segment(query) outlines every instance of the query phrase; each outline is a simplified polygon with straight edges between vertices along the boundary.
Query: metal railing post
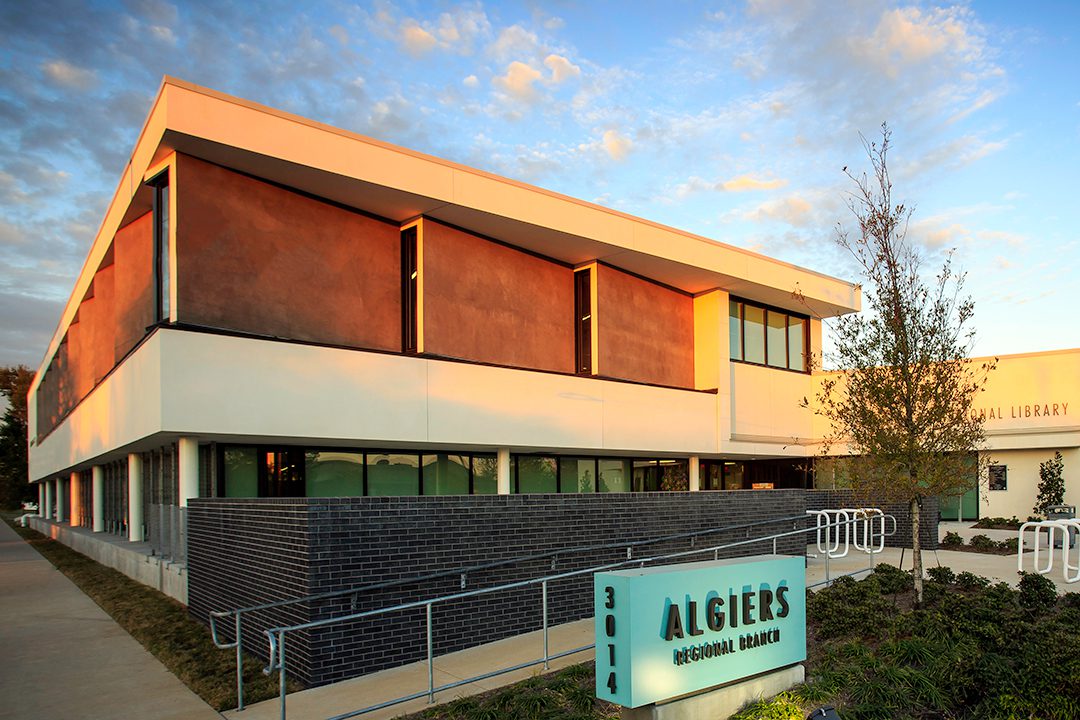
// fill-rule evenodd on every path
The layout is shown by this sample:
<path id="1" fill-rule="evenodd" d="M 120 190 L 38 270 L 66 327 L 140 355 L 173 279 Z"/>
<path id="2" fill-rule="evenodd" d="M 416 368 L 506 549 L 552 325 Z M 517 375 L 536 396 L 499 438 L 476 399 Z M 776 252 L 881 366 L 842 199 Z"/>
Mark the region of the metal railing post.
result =
<path id="1" fill-rule="evenodd" d="M 542 591 L 542 616 L 543 638 L 543 657 L 545 670 L 549 670 L 549 644 L 548 621 L 548 583 L 546 579 L 541 583 Z"/>
<path id="2" fill-rule="evenodd" d="M 279 640 L 278 645 L 279 683 L 280 707 L 280 720 L 286 720 L 287 716 L 286 705 L 286 668 L 285 631 L 281 630 L 278 635 Z"/>
<path id="3" fill-rule="evenodd" d="M 236 653 L 236 673 L 237 685 L 238 711 L 244 710 L 243 668 L 242 647 L 242 612 L 237 611 L 235 615 L 235 631 Z"/>
<path id="4" fill-rule="evenodd" d="M 433 641 L 432 618 L 432 603 L 426 603 L 426 614 L 427 654 L 428 678 L 428 700 L 429 704 L 434 704 L 434 698 L 433 659 Z"/>

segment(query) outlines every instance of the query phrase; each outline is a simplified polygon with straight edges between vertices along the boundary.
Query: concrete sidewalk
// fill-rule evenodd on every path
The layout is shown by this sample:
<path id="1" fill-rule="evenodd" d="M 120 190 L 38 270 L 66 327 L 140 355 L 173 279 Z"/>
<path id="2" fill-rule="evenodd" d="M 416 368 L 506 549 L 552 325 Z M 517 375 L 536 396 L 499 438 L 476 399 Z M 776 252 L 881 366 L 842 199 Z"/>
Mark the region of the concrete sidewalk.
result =
<path id="1" fill-rule="evenodd" d="M 113 720 L 121 718 L 220 720 L 220 716 L 174 676 L 76 586 L 17 535 L 6 523 L 0 521 L 0 646 L 0 718 L 33 718 L 37 720 Z"/>
<path id="2" fill-rule="evenodd" d="M 287 695 L 287 717 L 307 720 L 319 720 L 427 690 L 428 684 L 427 662 L 418 662 Z M 530 662 L 543 657 L 543 635 L 539 631 L 436 657 L 433 663 L 434 686 L 447 685 L 504 667 Z M 455 699 L 485 692 L 523 680 L 543 672 L 540 664 L 460 686 L 435 694 L 435 703 L 444 703 Z M 591 644 L 594 638 L 593 618 L 553 627 L 549 631 L 549 650 L 552 655 Z M 272 720 L 280 717 L 280 701 L 276 698 L 252 705 L 241 711 L 229 711 L 224 714 L 230 720 Z M 420 711 L 430 706 L 424 697 L 361 715 L 366 720 L 382 720 Z M 552 670 L 593 660 L 593 649 L 588 649 L 549 662 Z"/>

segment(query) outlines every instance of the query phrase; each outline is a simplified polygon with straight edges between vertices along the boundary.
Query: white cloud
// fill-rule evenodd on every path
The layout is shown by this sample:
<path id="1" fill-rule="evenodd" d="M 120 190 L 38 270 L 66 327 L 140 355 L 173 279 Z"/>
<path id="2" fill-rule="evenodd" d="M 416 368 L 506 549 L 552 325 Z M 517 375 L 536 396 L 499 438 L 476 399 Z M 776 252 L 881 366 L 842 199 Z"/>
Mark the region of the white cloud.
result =
<path id="1" fill-rule="evenodd" d="M 505 75 L 495 77 L 492 82 L 495 87 L 512 98 L 527 103 L 532 103 L 539 99 L 535 84 L 542 76 L 540 71 L 525 63 L 518 61 L 512 61 L 508 67 Z"/>
<path id="2" fill-rule="evenodd" d="M 502 30 L 489 48 L 490 52 L 498 59 L 506 60 L 512 57 L 530 57 L 537 56 L 540 51 L 540 43 L 536 34 L 518 25 L 512 25 Z"/>
<path id="3" fill-rule="evenodd" d="M 409 21 L 402 25 L 401 30 L 400 41 L 403 48 L 414 57 L 422 56 L 435 48 L 438 42 L 432 34 L 413 21 Z"/>
<path id="4" fill-rule="evenodd" d="M 1029 238 L 1025 235 L 1018 233 L 1006 231 L 985 230 L 981 230 L 975 233 L 978 239 L 993 242 L 1004 242 L 1013 247 L 1020 247 L 1028 242 Z"/>
<path id="5" fill-rule="evenodd" d="M 982 53 L 982 41 L 968 29 L 971 19 L 970 11 L 960 7 L 934 8 L 925 12 L 916 7 L 907 7 L 886 11 L 882 16 L 872 37 L 865 41 L 861 49 L 869 57 L 875 57 L 883 66 L 892 66 L 899 72 L 902 65 L 927 62 L 944 55 L 954 55 L 966 60 L 977 59 Z"/>
<path id="6" fill-rule="evenodd" d="M 580 67 L 571 63 L 568 59 L 562 56 L 554 54 L 549 54 L 544 61 L 544 65 L 550 69 L 552 74 L 551 81 L 555 84 L 560 84 L 572 78 L 580 77 L 581 73 Z"/>
<path id="7" fill-rule="evenodd" d="M 177 40 L 171 28 L 160 25 L 153 25 L 149 27 L 151 35 L 155 38 L 170 45 L 176 46 Z"/>
<path id="8" fill-rule="evenodd" d="M 56 84 L 76 90 L 88 90 L 96 83 L 97 77 L 94 71 L 78 67 L 63 60 L 58 59 L 53 61 L 44 63 L 42 69 L 49 80 Z"/>
<path id="9" fill-rule="evenodd" d="M 610 129 L 604 132 L 602 140 L 602 145 L 604 149 L 612 159 L 619 161 L 625 159 L 631 150 L 633 145 L 632 141 L 615 130 Z"/>
<path id="10" fill-rule="evenodd" d="M 742 175 L 718 184 L 718 189 L 729 192 L 739 192 L 761 190 L 769 190 L 781 188 L 787 185 L 788 181 L 784 179 L 778 179 L 764 180 L 748 175 Z"/>
<path id="11" fill-rule="evenodd" d="M 922 157 L 901 167 L 899 176 L 909 178 L 939 167 L 954 169 L 968 165 L 1003 149 L 1007 146 L 1007 141 L 986 141 L 974 135 L 965 135 L 950 140 L 927 151 Z"/>
<path id="12" fill-rule="evenodd" d="M 462 84 L 467 87 L 471 88 L 475 88 L 479 85 L 479 81 L 476 75 L 473 74 L 466 77 L 462 80 Z"/>
<path id="13" fill-rule="evenodd" d="M 347 46 L 349 43 L 349 35 L 346 29 L 342 25 L 335 24 L 328 29 L 328 33 L 343 46 Z"/>
<path id="14" fill-rule="evenodd" d="M 806 227 L 813 224 L 814 216 L 814 207 L 809 201 L 798 195 L 793 195 L 764 203 L 744 214 L 745 219 L 757 222 L 774 221 L 779 221 L 795 227 Z"/>

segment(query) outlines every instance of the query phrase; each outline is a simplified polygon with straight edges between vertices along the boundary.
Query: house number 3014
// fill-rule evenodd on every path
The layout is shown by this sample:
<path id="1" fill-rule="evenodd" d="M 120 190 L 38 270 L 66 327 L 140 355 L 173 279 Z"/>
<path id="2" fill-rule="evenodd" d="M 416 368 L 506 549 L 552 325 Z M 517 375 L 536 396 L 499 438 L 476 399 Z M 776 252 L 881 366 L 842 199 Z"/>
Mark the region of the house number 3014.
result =
<path id="1" fill-rule="evenodd" d="M 615 667 L 615 656 L 616 650 L 614 642 L 616 627 L 616 620 L 614 614 L 608 613 L 605 617 L 605 635 L 612 640 L 607 643 L 608 659 L 608 663 L 611 668 L 606 685 L 612 694 L 617 693 L 617 685 Z M 613 587 L 607 585 L 604 591 L 606 596 L 604 608 L 608 610 L 614 610 L 615 606 L 615 595 Z"/>

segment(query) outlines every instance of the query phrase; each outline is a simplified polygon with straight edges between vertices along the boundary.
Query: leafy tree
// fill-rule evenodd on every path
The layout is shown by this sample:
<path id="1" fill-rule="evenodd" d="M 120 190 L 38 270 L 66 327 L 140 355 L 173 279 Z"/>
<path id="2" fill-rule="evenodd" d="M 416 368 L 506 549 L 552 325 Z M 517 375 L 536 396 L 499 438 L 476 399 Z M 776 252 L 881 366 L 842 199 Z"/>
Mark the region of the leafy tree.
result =
<path id="1" fill-rule="evenodd" d="M 1034 513 L 1045 517 L 1050 506 L 1064 504 L 1064 492 L 1063 459 L 1061 453 L 1056 451 L 1053 458 L 1040 463 L 1039 470 L 1040 480 Z"/>
<path id="2" fill-rule="evenodd" d="M 973 397 L 982 390 L 995 362 L 976 364 L 968 359 L 975 331 L 970 327 L 974 309 L 972 299 L 961 296 L 965 275 L 953 271 L 950 252 L 932 282 L 925 281 L 923 253 L 906 238 L 912 209 L 894 201 L 887 163 L 891 132 L 883 123 L 881 143 L 863 141 L 872 169 L 870 176 L 844 171 L 855 185 L 847 203 L 858 225 L 858 234 L 850 234 L 838 225 L 835 239 L 857 262 L 865 281 L 862 287 L 867 310 L 839 318 L 834 325 L 835 365 L 844 372 L 826 375 L 813 410 L 831 422 L 823 444 L 823 455 L 834 454 L 833 447 L 846 448 L 851 484 L 861 498 L 908 504 L 912 519 L 912 545 L 917 603 L 922 603 L 923 593 L 919 513 L 925 498 L 958 495 L 970 488 L 973 460 L 984 441 L 983 419 L 971 412 Z"/>
<path id="3" fill-rule="evenodd" d="M 24 500 L 33 500 L 36 491 L 29 485 L 27 439 L 27 395 L 34 373 L 23 365 L 0 368 L 0 393 L 7 399 L 8 407 L 0 421 L 0 507 L 15 508 Z"/>

